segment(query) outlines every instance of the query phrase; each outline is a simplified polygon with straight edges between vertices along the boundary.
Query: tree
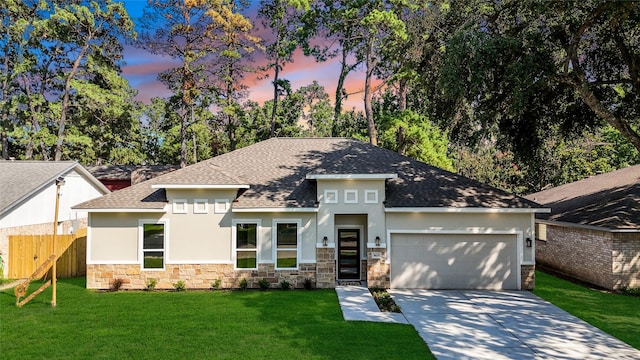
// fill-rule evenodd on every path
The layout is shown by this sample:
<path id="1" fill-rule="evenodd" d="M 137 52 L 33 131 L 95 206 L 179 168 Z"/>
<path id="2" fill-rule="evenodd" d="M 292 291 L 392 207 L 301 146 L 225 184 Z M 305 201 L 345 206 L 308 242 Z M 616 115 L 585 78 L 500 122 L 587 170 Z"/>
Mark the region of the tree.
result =
<path id="1" fill-rule="evenodd" d="M 478 0 L 472 3 L 451 2 L 450 7 L 439 14 L 442 28 L 452 34 L 442 43 L 445 49 L 441 66 L 422 70 L 437 72 L 440 92 L 432 89 L 429 93 L 436 101 L 435 112 L 445 121 L 452 134 L 468 134 L 479 128 L 489 131 L 498 130 L 499 139 L 509 143 L 521 158 L 532 160 L 542 155 L 539 152 L 545 139 L 552 135 L 551 129 L 559 128 L 562 134 L 579 134 L 586 129 L 596 129 L 603 121 L 616 128 L 636 149 L 640 149 L 640 9 L 637 2 L 600 1 L 526 2 L 511 1 L 498 2 Z"/>
<path id="2" fill-rule="evenodd" d="M 287 90 L 281 87 L 286 84 L 280 80 L 280 73 L 283 69 L 285 64 L 292 62 L 292 56 L 294 51 L 298 46 L 298 39 L 296 33 L 299 26 L 300 11 L 308 9 L 309 5 L 307 1 L 275 0 L 261 0 L 258 16 L 262 18 L 262 22 L 264 26 L 271 29 L 273 33 L 273 38 L 266 46 L 266 51 L 268 62 L 266 69 L 273 69 L 273 84 L 274 88 L 271 112 L 271 137 L 275 136 L 276 130 L 276 119 L 278 108 L 278 100 L 283 91 Z"/>

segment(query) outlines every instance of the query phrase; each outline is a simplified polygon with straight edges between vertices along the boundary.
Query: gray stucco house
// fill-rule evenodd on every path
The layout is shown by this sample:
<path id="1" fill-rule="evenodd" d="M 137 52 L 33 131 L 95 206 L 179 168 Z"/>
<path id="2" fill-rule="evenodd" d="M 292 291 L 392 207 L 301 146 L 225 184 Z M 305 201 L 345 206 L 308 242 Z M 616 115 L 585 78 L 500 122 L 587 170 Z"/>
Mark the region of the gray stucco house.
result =
<path id="1" fill-rule="evenodd" d="M 528 195 L 527 198 L 551 208 L 552 214 L 537 214 L 536 259 L 540 264 L 557 271 L 608 289 L 617 289 L 621 287 L 640 287 L 640 164 Z"/>
<path id="2" fill-rule="evenodd" d="M 369 287 L 451 289 L 529 289 L 534 287 L 534 213 L 547 211 L 538 204 L 384 149 L 354 139 L 332 138 L 273 138 L 193 165 L 81 204 L 74 208 L 89 212 L 87 263 L 87 288 L 106 289 L 115 278 L 124 279 L 124 288 L 144 288 L 146 280 L 155 278 L 159 288 L 172 288 L 172 283 L 182 279 L 189 288 L 207 288 L 218 279 L 224 287 L 236 287 L 244 277 L 252 288 L 263 278 L 275 285 L 284 279 L 299 288 L 307 278 L 321 288 L 334 287 L 337 281 L 366 281 Z"/>

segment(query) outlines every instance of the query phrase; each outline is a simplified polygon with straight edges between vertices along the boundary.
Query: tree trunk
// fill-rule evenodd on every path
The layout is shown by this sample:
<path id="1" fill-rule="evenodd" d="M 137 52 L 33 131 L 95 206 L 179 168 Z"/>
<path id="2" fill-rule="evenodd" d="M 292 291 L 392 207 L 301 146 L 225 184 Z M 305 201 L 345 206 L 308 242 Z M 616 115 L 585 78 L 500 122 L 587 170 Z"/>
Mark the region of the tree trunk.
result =
<path id="1" fill-rule="evenodd" d="M 407 80 L 403 78 L 404 79 L 400 79 L 399 83 L 398 92 L 398 109 L 401 113 L 407 109 L 407 95 L 408 89 L 407 84 Z"/>
<path id="2" fill-rule="evenodd" d="M 365 81 L 364 98 L 365 114 L 367 122 L 367 126 L 369 134 L 370 144 L 377 146 L 377 135 L 373 116 L 372 103 L 372 99 L 371 78 L 373 73 L 374 65 L 374 61 L 372 52 L 373 40 L 369 38 L 366 51 L 366 68 Z"/>
<path id="3" fill-rule="evenodd" d="M 180 132 L 181 145 L 180 160 L 180 167 L 182 168 L 186 167 L 187 151 L 187 136 L 188 116 L 189 116 L 187 111 L 185 111 L 182 117 Z"/>
<path id="4" fill-rule="evenodd" d="M 233 70 L 230 64 L 227 69 L 226 91 L 227 119 L 227 129 L 229 140 L 230 147 L 230 151 L 236 150 L 235 117 L 235 108 L 233 113 L 231 112 L 231 108 L 233 104 Z"/>
<path id="5" fill-rule="evenodd" d="M 274 79 L 273 83 L 274 87 L 273 100 L 273 104 L 271 116 L 271 123 L 270 136 L 271 138 L 275 137 L 276 127 L 276 120 L 278 100 L 278 93 L 279 67 L 279 61 L 280 57 L 276 54 L 274 62 Z M 277 39 L 276 40 L 275 48 L 279 50 L 279 40 L 280 34 L 276 34 Z"/>

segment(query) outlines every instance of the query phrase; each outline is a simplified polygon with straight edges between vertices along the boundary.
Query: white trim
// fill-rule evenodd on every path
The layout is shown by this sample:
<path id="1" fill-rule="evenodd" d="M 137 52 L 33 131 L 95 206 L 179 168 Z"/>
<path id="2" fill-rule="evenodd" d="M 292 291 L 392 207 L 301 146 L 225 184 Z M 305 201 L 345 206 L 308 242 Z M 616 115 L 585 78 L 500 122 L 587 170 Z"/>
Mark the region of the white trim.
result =
<path id="1" fill-rule="evenodd" d="M 169 219 L 138 219 L 138 263 L 140 267 L 141 271 L 162 271 L 166 270 L 166 266 L 168 262 L 169 256 L 168 257 L 169 251 L 169 238 L 168 236 L 169 232 Z M 163 249 L 151 249 L 147 251 L 163 251 L 163 268 L 144 268 L 144 230 L 143 226 L 146 224 L 163 224 L 164 233 L 163 236 Z"/>
<path id="2" fill-rule="evenodd" d="M 187 214 L 188 212 L 188 203 L 186 199 L 174 199 L 172 202 L 172 213 L 175 214 Z M 184 206 L 182 210 L 181 211 L 180 206 Z"/>
<path id="3" fill-rule="evenodd" d="M 376 204 L 379 202 L 378 191 L 379 190 L 364 190 L 364 203 L 369 204 Z M 369 195 L 373 195 L 374 197 L 374 199 L 373 200 L 369 200 Z"/>
<path id="4" fill-rule="evenodd" d="M 358 202 L 358 190 L 349 189 L 345 189 L 347 190 L 344 190 L 344 203 L 347 204 L 357 204 Z M 352 200 L 348 197 L 353 196 Z"/>
<path id="5" fill-rule="evenodd" d="M 306 179 L 327 180 L 341 180 L 345 179 L 368 180 L 375 180 L 394 179 L 398 177 L 397 174 L 387 173 L 389 174 L 310 174 L 306 175 Z"/>
<path id="6" fill-rule="evenodd" d="M 385 208 L 385 212 L 392 213 L 550 213 L 551 209 L 549 208 L 485 208 L 463 207 L 459 208 L 453 207 L 397 207 L 395 208 Z"/>
<path id="7" fill-rule="evenodd" d="M 170 265 L 175 265 L 186 264 L 190 265 L 205 264 L 220 264 L 227 265 L 231 264 L 231 262 L 227 260 L 181 260 L 179 261 L 166 261 L 165 264 Z M 144 269 L 147 270 L 155 270 L 153 269 Z"/>
<path id="8" fill-rule="evenodd" d="M 232 222 L 232 229 L 231 233 L 232 239 L 232 245 L 231 262 L 233 265 L 234 270 L 257 270 L 260 263 L 260 253 L 261 243 L 260 239 L 261 229 L 261 219 L 233 219 Z M 256 224 L 256 246 L 255 250 L 256 256 L 256 268 L 237 268 L 237 234 L 236 232 L 237 228 L 237 224 Z M 241 251 L 246 251 L 248 252 L 253 250 L 238 250 Z"/>
<path id="9" fill-rule="evenodd" d="M 140 263 L 139 261 L 135 260 L 136 261 L 130 260 L 126 261 L 116 260 L 101 260 L 97 261 L 87 261 L 86 264 L 89 265 L 139 265 Z M 161 270 L 159 269 L 151 269 L 152 270 Z M 146 271 L 150 269 L 143 269 Z"/>
<path id="10" fill-rule="evenodd" d="M 158 209 L 153 209 L 131 208 L 114 208 L 110 209 L 106 208 L 91 209 L 87 209 L 75 208 L 75 210 L 83 210 L 89 213 L 166 213 L 166 208 Z"/>
<path id="11" fill-rule="evenodd" d="M 272 227 L 271 231 L 272 235 L 273 261 L 275 265 L 274 268 L 276 270 L 298 270 L 301 262 L 300 258 L 302 250 L 302 219 L 298 218 L 274 218 L 272 221 Z M 277 266 L 277 255 L 278 251 L 277 244 L 277 225 L 281 223 L 295 223 L 297 226 L 296 258 L 296 268 L 281 268 Z M 283 250 L 284 251 L 290 251 L 293 249 Z"/>
<path id="12" fill-rule="evenodd" d="M 580 229 L 597 231 L 613 233 L 636 233 L 640 232 L 640 229 L 612 229 L 598 226 L 579 224 L 559 221 L 549 220 L 535 219 L 536 224 L 537 223 L 555 226 L 564 227 L 576 228 Z"/>
<path id="13" fill-rule="evenodd" d="M 332 190 L 324 190 L 324 198 L 323 196 L 324 203 L 329 204 L 336 204 L 339 202 L 338 197 L 338 190 L 330 189 Z M 330 200 L 329 197 L 330 194 L 333 194 L 333 200 Z"/>
<path id="14" fill-rule="evenodd" d="M 316 243 L 316 248 L 327 248 L 327 249 L 331 248 L 335 248 L 336 246 L 336 244 L 334 243 L 328 243 L 326 246 L 321 243 Z"/>
<path id="15" fill-rule="evenodd" d="M 209 210 L 209 200 L 207 199 L 194 199 L 193 208 L 193 213 L 196 214 L 208 214 Z M 204 205 L 203 209 L 201 210 L 197 207 L 200 205 Z"/>
<path id="16" fill-rule="evenodd" d="M 219 198 L 221 199 L 216 198 L 214 201 L 214 213 L 220 214 L 221 213 L 227 213 L 230 207 L 230 201 L 229 199 Z M 224 205 L 224 208 L 221 207 Z"/>
<path id="17" fill-rule="evenodd" d="M 462 235 L 473 235 L 477 234 L 490 235 L 516 235 L 516 248 L 517 253 L 516 260 L 517 264 L 516 265 L 517 287 L 519 290 L 522 286 L 521 281 L 521 267 L 523 264 L 523 231 L 514 229 L 506 230 L 501 230 L 473 228 L 462 230 L 463 229 L 448 230 L 437 229 L 419 230 L 397 230 L 391 229 L 387 230 L 387 244 L 388 242 L 386 264 L 391 264 L 391 254 L 392 248 L 391 244 L 392 240 L 392 234 L 426 234 L 453 235 L 457 234 Z M 531 265 L 525 263 L 523 265 Z"/>
<path id="18" fill-rule="evenodd" d="M 317 208 L 303 208 L 281 207 L 271 207 L 269 208 L 232 208 L 231 211 L 235 213 L 316 213 L 320 210 Z"/>
<path id="19" fill-rule="evenodd" d="M 249 185 L 238 184 L 230 185 L 224 185 L 202 184 L 155 184 L 150 186 L 151 188 L 158 189 L 163 189 L 161 188 L 168 189 L 248 189 Z"/>
<path id="20" fill-rule="evenodd" d="M 376 245 L 375 242 L 373 243 L 368 242 L 367 244 L 367 248 L 369 249 L 376 248 L 386 248 L 387 246 L 385 241 L 385 243 L 381 242 L 380 245 Z"/>

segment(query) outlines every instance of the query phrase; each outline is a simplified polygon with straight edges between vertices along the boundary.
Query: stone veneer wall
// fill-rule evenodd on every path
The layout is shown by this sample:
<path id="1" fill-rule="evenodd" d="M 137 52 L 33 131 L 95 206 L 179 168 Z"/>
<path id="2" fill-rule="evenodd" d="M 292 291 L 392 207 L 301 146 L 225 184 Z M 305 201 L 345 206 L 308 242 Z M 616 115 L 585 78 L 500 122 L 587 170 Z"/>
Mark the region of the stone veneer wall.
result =
<path id="1" fill-rule="evenodd" d="M 258 282 L 262 279 L 268 280 L 271 287 L 279 287 L 279 283 L 284 280 L 288 281 L 293 288 L 302 288 L 305 279 L 309 278 L 314 280 L 316 272 L 316 264 L 307 264 L 301 263 L 298 270 L 274 270 L 274 264 L 259 264 L 257 270 L 234 270 L 233 264 L 195 264 L 165 265 L 165 270 L 160 271 L 152 270 L 141 270 L 140 264 L 119 264 L 113 265 L 99 264 L 87 264 L 87 289 L 109 289 L 114 279 L 121 279 L 123 283 L 121 289 L 145 289 L 148 280 L 154 278 L 157 282 L 156 289 L 173 289 L 175 283 L 181 280 L 185 282 L 187 289 L 209 289 L 216 280 L 221 280 L 221 288 L 238 288 L 241 280 L 246 278 L 249 288 L 259 288 Z"/>
<path id="2" fill-rule="evenodd" d="M 6 277 L 9 273 L 9 236 L 16 235 L 40 235 L 53 234 L 53 221 L 48 223 L 27 225 L 7 228 L 0 228 L 0 255 L 4 263 L 4 276 Z M 77 220 L 68 220 L 61 222 L 61 230 L 60 234 L 68 234 L 74 224 L 76 226 L 75 231 L 81 228 L 87 228 L 87 218 L 81 218 Z"/>
<path id="3" fill-rule="evenodd" d="M 336 271 L 335 248 L 329 247 L 318 247 L 316 250 L 316 287 L 321 288 L 335 288 L 336 276 Z"/>
<path id="4" fill-rule="evenodd" d="M 535 265 L 521 265 L 521 290 L 531 290 L 535 289 Z"/>
<path id="5" fill-rule="evenodd" d="M 584 281 L 609 289 L 616 289 L 624 286 L 635 287 L 640 286 L 640 233 L 616 233 L 571 227 L 565 227 L 554 225 L 547 225 L 547 241 L 536 240 L 536 261 L 542 265 Z"/>
<path id="6" fill-rule="evenodd" d="M 367 251 L 368 264 L 367 273 L 367 286 L 370 288 L 390 288 L 390 269 L 389 264 L 386 263 L 387 255 L 387 248 L 369 248 Z M 380 259 L 372 259 L 372 252 L 377 252 L 381 253 Z"/>
<path id="7" fill-rule="evenodd" d="M 613 240 L 612 263 L 613 281 L 612 288 L 617 289 L 623 287 L 640 287 L 640 232 L 634 233 L 613 233 Z"/>

